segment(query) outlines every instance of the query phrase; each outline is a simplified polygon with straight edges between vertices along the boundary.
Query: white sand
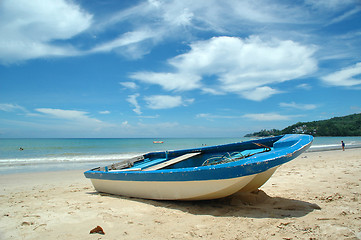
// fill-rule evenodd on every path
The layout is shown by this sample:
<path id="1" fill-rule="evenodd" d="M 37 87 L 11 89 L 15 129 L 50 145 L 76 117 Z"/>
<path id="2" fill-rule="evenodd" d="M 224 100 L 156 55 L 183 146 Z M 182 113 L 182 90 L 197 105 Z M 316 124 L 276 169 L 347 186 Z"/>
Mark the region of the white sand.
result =
<path id="1" fill-rule="evenodd" d="M 344 151 L 315 152 L 303 154 L 298 158 L 280 167 L 269 181 L 261 189 L 258 193 L 238 194 L 227 198 L 209 201 L 189 202 L 155 201 L 100 194 L 95 192 L 89 180 L 85 178 L 81 172 L 65 172 L 0 175 L 1 190 L 0 197 L 1 210 L 0 215 L 0 239 L 361 239 L 361 149 L 351 149 Z M 88 233 L 98 225 L 103 228 L 105 235 Z"/>

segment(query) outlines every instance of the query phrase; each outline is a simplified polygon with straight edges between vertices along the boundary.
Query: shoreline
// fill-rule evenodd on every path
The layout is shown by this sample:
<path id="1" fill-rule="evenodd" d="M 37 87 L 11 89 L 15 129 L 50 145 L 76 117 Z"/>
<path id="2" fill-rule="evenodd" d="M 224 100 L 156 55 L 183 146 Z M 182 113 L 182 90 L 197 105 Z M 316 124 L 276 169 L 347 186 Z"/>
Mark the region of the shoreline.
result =
<path id="1" fill-rule="evenodd" d="M 314 145 L 316 146 L 312 146 L 305 152 L 318 152 L 327 151 L 342 150 L 342 149 L 341 145 L 325 145 L 327 146 L 319 145 Z M 359 148 L 361 148 L 361 144 L 349 144 L 345 146 L 345 150 Z"/>
<path id="2" fill-rule="evenodd" d="M 49 172 L 70 171 L 74 170 L 85 171 L 97 167 L 106 165 L 120 161 L 116 159 L 106 160 L 101 160 L 97 161 L 93 160 L 88 161 L 84 160 L 78 161 L 52 161 L 36 162 L 26 161 L 21 163 L 17 163 L 16 161 L 9 163 L 10 164 L 1 163 L 0 168 L 0 176 L 3 175 L 15 174 L 36 172 L 37 173 Z M 305 152 L 314 152 L 333 151 L 342 150 L 340 145 L 332 144 L 334 145 L 313 145 Z M 356 149 L 361 148 L 361 144 L 347 144 L 344 150 Z M 130 154 L 133 158 L 137 154 Z M 59 170 L 52 170 L 57 169 Z"/>
<path id="3" fill-rule="evenodd" d="M 302 239 L 361 239 L 361 214 L 360 210 L 361 194 L 359 190 L 361 182 L 361 148 L 315 152 L 307 152 L 280 167 L 270 179 L 258 192 L 245 194 L 238 193 L 229 197 L 216 200 L 192 202 L 158 201 L 140 199 L 97 193 L 89 180 L 84 177 L 82 170 L 10 174 L 0 176 L 0 202 L 1 206 L 0 239 L 52 239 L 56 238 L 77 239 L 115 239 L 119 238 L 132 239 Z M 90 230 L 99 225 L 103 228 L 105 235 L 89 234 Z"/>

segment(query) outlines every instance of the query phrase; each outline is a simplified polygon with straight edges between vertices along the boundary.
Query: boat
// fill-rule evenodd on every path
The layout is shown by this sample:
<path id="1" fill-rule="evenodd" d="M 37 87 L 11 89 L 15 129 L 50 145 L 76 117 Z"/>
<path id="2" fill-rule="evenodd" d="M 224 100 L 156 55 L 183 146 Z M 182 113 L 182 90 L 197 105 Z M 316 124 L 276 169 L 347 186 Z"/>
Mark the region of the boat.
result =
<path id="1" fill-rule="evenodd" d="M 154 144 L 161 144 L 165 142 L 162 141 L 153 141 Z"/>
<path id="2" fill-rule="evenodd" d="M 250 192 L 258 189 L 269 179 L 279 166 L 292 160 L 308 149 L 312 145 L 313 137 L 309 135 L 297 134 L 288 134 L 248 141 L 180 150 L 151 152 L 102 167 L 98 167 L 84 172 L 85 177 L 90 179 L 96 191 L 106 193 L 138 198 L 160 200 L 204 200 L 222 198 L 238 192 Z"/>

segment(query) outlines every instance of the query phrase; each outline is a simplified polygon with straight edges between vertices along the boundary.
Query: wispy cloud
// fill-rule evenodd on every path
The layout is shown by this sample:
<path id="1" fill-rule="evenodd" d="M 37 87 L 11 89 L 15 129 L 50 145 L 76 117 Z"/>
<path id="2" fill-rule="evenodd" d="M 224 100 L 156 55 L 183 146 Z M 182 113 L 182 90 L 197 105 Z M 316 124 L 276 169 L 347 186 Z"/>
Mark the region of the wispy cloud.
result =
<path id="1" fill-rule="evenodd" d="M 321 1 L 309 0 L 304 4 L 292 4 L 280 1 L 232 1 L 202 0 L 195 1 L 189 0 L 180 1 L 174 0 L 167 1 L 151 0 L 141 2 L 128 8 L 109 14 L 110 15 L 94 24 L 93 29 L 100 32 L 110 28 L 127 25 L 126 31 L 121 34 L 112 40 L 101 43 L 89 52 L 117 50 L 119 46 L 124 47 L 128 45 L 132 45 L 131 50 L 136 52 L 140 55 L 145 54 L 154 46 L 158 43 L 176 38 L 188 40 L 193 38 L 192 34 L 196 35 L 200 32 L 213 32 L 217 35 L 224 34 L 235 34 L 239 33 L 248 35 L 255 34 L 266 36 L 280 34 L 280 39 L 283 36 L 279 29 L 283 29 L 287 31 L 287 39 L 299 39 L 301 34 L 295 30 L 303 31 L 302 26 L 306 23 L 316 23 L 322 25 L 329 22 L 341 8 L 342 10 L 355 4 L 357 0 L 351 0 L 341 1 L 337 0 L 327 1 Z M 352 10 L 337 19 L 340 21 L 355 13 Z M 311 10 L 311 8 L 315 9 L 322 10 L 322 14 L 318 11 Z M 264 24 L 266 23 L 268 27 L 256 27 Z M 118 51 L 121 55 L 125 52 Z M 304 33 L 309 35 L 309 32 Z"/>
<path id="2" fill-rule="evenodd" d="M 90 116 L 89 112 L 75 110 L 71 110 L 51 108 L 38 108 L 34 110 L 38 113 L 36 114 L 32 114 L 28 116 L 45 119 L 42 122 L 43 126 L 53 132 L 58 132 L 60 128 L 65 131 L 74 132 L 82 132 L 86 131 L 90 134 L 91 133 L 96 132 L 109 127 L 114 127 L 114 125 L 100 120 L 96 118 Z"/>
<path id="3" fill-rule="evenodd" d="M 139 104 L 137 100 L 137 99 L 139 96 L 139 94 L 132 94 L 134 95 L 129 95 L 127 99 L 128 102 L 134 107 L 133 111 L 139 115 L 142 114 L 140 105 Z"/>
<path id="4" fill-rule="evenodd" d="M 296 117 L 297 116 L 285 115 L 281 115 L 277 113 L 257 113 L 255 114 L 245 114 L 244 117 L 252 120 L 261 121 L 276 121 L 289 120 L 294 117 Z"/>
<path id="5" fill-rule="evenodd" d="M 124 87 L 130 89 L 136 89 L 138 87 L 136 83 L 132 82 L 120 82 L 119 84 Z"/>
<path id="6" fill-rule="evenodd" d="M 148 108 L 155 109 L 165 109 L 174 108 L 180 106 L 185 106 L 189 104 L 193 103 L 194 99 L 182 99 L 182 97 L 180 96 L 159 95 L 158 95 L 153 95 L 155 96 L 151 96 L 145 97 L 145 100 L 147 103 Z"/>
<path id="7" fill-rule="evenodd" d="M 305 0 L 305 3 L 314 7 L 314 8 L 328 11 L 331 10 L 338 10 L 343 9 L 351 5 L 357 4 L 358 0 Z"/>
<path id="8" fill-rule="evenodd" d="M 213 119 L 233 119 L 242 118 L 245 117 L 241 115 L 241 116 L 220 115 L 216 115 L 208 113 L 200 113 L 196 115 L 196 118 L 200 118 Z"/>
<path id="9" fill-rule="evenodd" d="M 154 46 L 153 42 L 159 37 L 153 31 L 149 29 L 143 29 L 139 30 L 125 33 L 120 36 L 119 37 L 108 42 L 104 42 L 94 47 L 87 51 L 84 51 L 83 54 L 105 53 L 114 51 L 119 54 L 132 59 L 137 59 L 141 58 L 146 54 L 147 54 L 151 51 L 148 49 Z"/>
<path id="10" fill-rule="evenodd" d="M 241 92 L 240 94 L 246 99 L 252 100 L 255 101 L 261 101 L 270 97 L 275 94 L 280 93 L 282 92 L 280 91 L 267 86 L 259 86 L 261 87 L 257 87 L 254 89 L 249 89 Z"/>
<path id="11" fill-rule="evenodd" d="M 308 90 L 312 89 L 312 86 L 308 85 L 310 84 L 302 83 L 304 84 L 300 84 L 296 86 L 297 88 L 305 90 Z"/>
<path id="12" fill-rule="evenodd" d="M 0 111 L 11 112 L 18 111 L 27 112 L 27 110 L 23 107 L 17 104 L 5 103 L 0 103 Z"/>
<path id="13" fill-rule="evenodd" d="M 355 14 L 359 13 L 361 11 L 361 7 L 356 7 L 354 8 L 335 18 L 326 25 L 329 25 L 341 22 Z"/>
<path id="14" fill-rule="evenodd" d="M 130 75 L 129 77 L 135 80 L 138 80 L 142 82 L 152 84 L 156 84 L 162 86 L 165 90 L 172 91 L 170 90 L 183 91 L 196 89 L 201 87 L 200 80 L 201 80 L 201 76 L 195 74 L 191 74 L 182 72 L 178 73 L 165 73 L 145 72 L 137 72 Z"/>
<path id="15" fill-rule="evenodd" d="M 262 121 L 276 121 L 289 120 L 296 117 L 299 117 L 299 115 L 283 115 L 276 113 L 256 113 L 252 114 L 236 115 L 217 115 L 206 113 L 201 113 L 196 115 L 196 118 L 203 118 L 211 120 L 214 119 L 237 119 L 246 118 L 251 120 Z"/>
<path id="16" fill-rule="evenodd" d="M 99 111 L 99 114 L 110 114 L 111 112 L 107 110 L 103 110 L 105 111 Z"/>
<path id="17" fill-rule="evenodd" d="M 348 87 L 361 85 L 361 79 L 359 76 L 361 73 L 361 62 L 359 62 L 352 66 L 344 68 L 338 71 L 325 76 L 321 78 L 325 83 L 330 85 Z"/>
<path id="18" fill-rule="evenodd" d="M 3 0 L 0 10 L 0 61 L 5 64 L 37 58 L 52 57 L 83 56 L 82 55 L 114 52 L 132 59 L 138 59 L 151 52 L 152 48 L 161 42 L 175 39 L 186 40 L 198 38 L 197 34 L 203 32 L 211 32 L 217 36 L 221 34 L 227 35 L 236 34 L 248 35 L 273 36 L 277 37 L 276 33 L 280 26 L 287 31 L 287 39 L 300 39 L 300 33 L 292 34 L 296 26 L 319 21 L 319 14 L 315 15 L 306 5 L 317 9 L 326 9 L 321 16 L 326 15 L 320 24 L 330 23 L 330 16 L 334 17 L 340 8 L 344 9 L 357 3 L 353 0 L 341 1 L 321 1 L 307 0 L 305 5 L 291 4 L 280 1 L 227 1 L 205 0 L 193 1 L 189 0 L 179 1 L 175 0 L 165 1 L 152 0 L 144 1 L 125 9 L 115 9 L 105 17 L 97 16 L 97 12 L 90 13 L 72 1 L 60 0 L 36 0 L 32 1 L 20 0 Z M 80 46 L 71 42 L 74 37 L 83 33 L 83 37 L 90 37 L 89 32 L 98 36 L 84 46 Z M 339 22 L 357 13 L 361 8 L 354 8 L 335 18 L 333 22 Z M 105 36 L 109 28 L 112 32 L 113 37 Z M 266 23 L 268 27 L 254 27 Z M 302 27 L 298 28 L 302 33 Z M 280 33 L 280 38 L 284 36 Z"/>
<path id="19" fill-rule="evenodd" d="M 88 112 L 73 110 L 54 109 L 52 108 L 37 108 L 36 111 L 49 116 L 52 117 L 59 119 L 63 119 L 75 121 L 89 121 L 97 123 L 101 123 L 101 121 L 97 119 L 89 117 L 88 115 L 89 113 Z"/>
<path id="20" fill-rule="evenodd" d="M 294 102 L 286 103 L 283 102 L 279 104 L 281 107 L 292 108 L 302 110 L 312 110 L 317 108 L 317 105 L 313 104 L 299 104 Z"/>
<path id="21" fill-rule="evenodd" d="M 247 23 L 257 22 L 258 23 L 282 23 L 291 22 L 296 23 L 305 18 L 305 14 L 302 14 L 303 9 L 296 6 L 297 5 L 284 4 L 274 1 L 228 1 L 220 2 L 216 0 L 197 1 L 185 0 L 180 2 L 175 0 L 165 1 L 152 0 L 147 2 L 142 2 L 135 6 L 115 13 L 99 25 L 98 29 L 114 25 L 125 22 L 130 22 L 134 25 L 140 24 L 139 18 L 144 18 L 148 25 L 155 27 L 162 25 L 175 28 L 187 26 L 222 32 L 231 27 L 235 29 L 238 27 L 228 24 L 236 21 L 241 21 Z M 159 21 L 149 21 L 155 18 Z"/>

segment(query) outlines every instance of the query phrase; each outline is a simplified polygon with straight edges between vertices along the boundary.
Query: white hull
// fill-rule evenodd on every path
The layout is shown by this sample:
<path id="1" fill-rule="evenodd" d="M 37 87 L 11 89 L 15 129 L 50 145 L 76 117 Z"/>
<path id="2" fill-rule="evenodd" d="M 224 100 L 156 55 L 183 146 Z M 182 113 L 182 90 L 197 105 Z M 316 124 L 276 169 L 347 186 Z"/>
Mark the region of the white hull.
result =
<path id="1" fill-rule="evenodd" d="M 273 168 L 261 173 L 237 178 L 217 180 L 197 181 L 171 181 L 167 182 L 159 181 L 124 181 L 95 179 L 91 179 L 92 183 L 97 191 L 107 193 L 140 198 L 164 200 L 203 200 L 220 198 L 228 196 L 240 191 L 250 192 L 257 189 L 261 186 L 270 178 L 277 168 L 278 167 Z"/>
<path id="2" fill-rule="evenodd" d="M 251 192 L 258 189 L 260 187 L 265 183 L 268 181 L 268 180 L 273 174 L 277 169 L 280 166 L 277 166 L 266 171 L 255 175 L 251 182 L 250 182 L 244 187 L 239 191 L 246 192 Z"/>

